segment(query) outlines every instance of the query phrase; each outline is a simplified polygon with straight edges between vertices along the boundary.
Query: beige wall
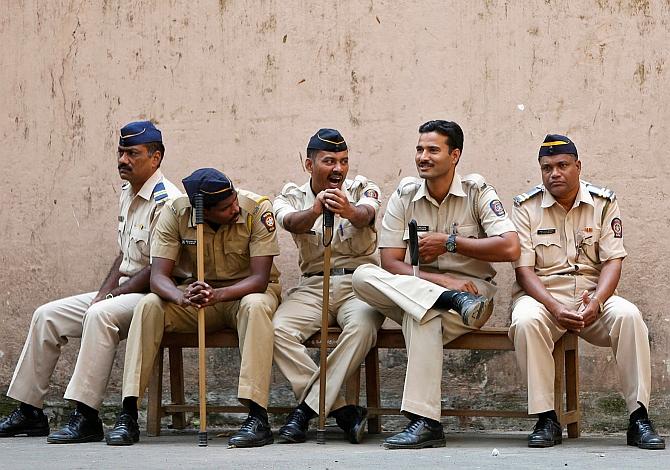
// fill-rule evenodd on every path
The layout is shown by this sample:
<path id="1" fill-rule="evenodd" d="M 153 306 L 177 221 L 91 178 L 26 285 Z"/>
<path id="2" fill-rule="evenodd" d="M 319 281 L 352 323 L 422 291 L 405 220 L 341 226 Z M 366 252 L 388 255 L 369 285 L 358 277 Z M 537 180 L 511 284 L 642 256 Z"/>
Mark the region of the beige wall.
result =
<path id="1" fill-rule="evenodd" d="M 308 136 L 320 126 L 340 128 L 351 146 L 351 173 L 361 173 L 379 182 L 386 198 L 402 176 L 414 174 L 412 157 L 419 123 L 436 118 L 454 119 L 465 128 L 465 146 L 460 172 L 481 172 L 494 184 L 509 208 L 512 196 L 538 182 L 537 148 L 546 132 L 568 133 L 576 142 L 583 160 L 585 179 L 614 188 L 622 208 L 628 258 L 619 292 L 638 304 L 649 324 L 652 341 L 654 403 L 658 408 L 670 388 L 668 289 L 666 278 L 670 228 L 668 180 L 670 0 L 402 1 L 172 1 L 115 2 L 7 0 L 0 18 L 0 96 L 2 147 L 0 226 L 0 389 L 8 385 L 34 308 L 50 299 L 98 287 L 115 253 L 115 225 L 119 181 L 114 162 L 118 128 L 130 119 L 151 118 L 163 129 L 167 152 L 163 170 L 175 183 L 198 166 L 218 166 L 240 186 L 273 196 L 288 180 L 306 181 L 301 165 Z M 583 390 L 609 397 L 617 387 L 611 352 L 582 347 Z M 507 323 L 511 267 L 501 264 L 495 323 Z M 296 254 L 289 238 L 282 234 L 281 266 L 286 286 L 296 282 Z M 54 380 L 53 400 L 59 400 L 70 373 L 76 348 L 69 348 Z M 498 365 L 519 377 L 510 355 Z M 111 386 L 117 392 L 120 375 L 116 370 Z M 517 390 L 521 385 L 493 385 Z"/>

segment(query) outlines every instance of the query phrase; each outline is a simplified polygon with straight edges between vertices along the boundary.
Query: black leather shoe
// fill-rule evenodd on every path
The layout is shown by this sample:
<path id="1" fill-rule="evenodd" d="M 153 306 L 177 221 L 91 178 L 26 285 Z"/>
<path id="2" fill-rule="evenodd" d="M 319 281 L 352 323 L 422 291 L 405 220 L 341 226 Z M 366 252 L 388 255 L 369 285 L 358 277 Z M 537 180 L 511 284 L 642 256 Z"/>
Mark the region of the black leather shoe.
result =
<path id="1" fill-rule="evenodd" d="M 386 439 L 382 445 L 387 449 L 419 449 L 427 447 L 444 447 L 446 444 L 446 439 L 441 424 L 431 424 L 425 417 L 417 417 L 409 423 L 403 431 Z"/>
<path id="2" fill-rule="evenodd" d="M 20 407 L 11 412 L 9 416 L 0 421 L 0 437 L 11 437 L 19 435 L 36 436 L 47 436 L 50 431 L 47 417 L 42 412 L 26 413 Z"/>
<path id="3" fill-rule="evenodd" d="M 258 417 L 249 415 L 239 430 L 239 431 L 230 437 L 228 443 L 230 447 L 237 447 L 241 448 L 252 447 L 259 447 L 273 443 L 274 439 L 269 424 Z"/>
<path id="4" fill-rule="evenodd" d="M 665 440 L 656 433 L 650 420 L 648 419 L 641 419 L 630 423 L 627 432 L 627 444 L 631 446 L 636 446 L 642 449 L 655 450 L 660 450 L 665 449 Z"/>
<path id="5" fill-rule="evenodd" d="M 532 433 L 528 437 L 528 447 L 537 448 L 542 448 L 551 447 L 562 442 L 562 428 L 560 424 L 549 418 L 541 417 L 536 423 Z"/>
<path id="6" fill-rule="evenodd" d="M 114 427 L 105 437 L 107 445 L 124 446 L 131 445 L 139 441 L 139 427 L 136 419 L 128 413 L 122 412 L 117 417 Z"/>
<path id="7" fill-rule="evenodd" d="M 310 418 L 306 415 L 304 411 L 299 408 L 296 408 L 290 413 L 284 426 L 281 427 L 278 432 L 280 438 L 280 442 L 287 443 L 301 443 L 306 441 L 306 434 L 308 430 Z"/>
<path id="8" fill-rule="evenodd" d="M 330 415 L 334 416 L 338 425 L 344 432 L 350 442 L 356 444 L 361 443 L 365 433 L 365 428 L 368 418 L 367 409 L 360 406 L 348 405 L 332 411 Z"/>
<path id="9" fill-rule="evenodd" d="M 47 443 L 54 444 L 82 443 L 87 442 L 100 442 L 104 437 L 102 422 L 97 416 L 93 419 L 87 418 L 76 409 L 70 415 L 68 423 L 61 429 L 50 434 L 47 438 Z"/>
<path id="10" fill-rule="evenodd" d="M 481 328 L 490 317 L 493 311 L 493 301 L 482 295 L 477 295 L 467 292 L 460 292 L 453 297 L 454 309 L 459 312 L 463 320 L 464 324 L 476 328 Z"/>

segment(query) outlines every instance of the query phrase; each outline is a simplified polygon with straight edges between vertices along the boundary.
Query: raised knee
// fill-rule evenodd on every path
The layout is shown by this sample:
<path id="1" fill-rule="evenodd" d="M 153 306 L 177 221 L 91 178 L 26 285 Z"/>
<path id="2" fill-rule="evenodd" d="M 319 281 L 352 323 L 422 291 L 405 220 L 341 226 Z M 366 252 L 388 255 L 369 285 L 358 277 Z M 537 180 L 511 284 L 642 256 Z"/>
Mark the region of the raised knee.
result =
<path id="1" fill-rule="evenodd" d="M 42 324 L 49 323 L 55 320 L 59 315 L 53 309 L 49 308 L 49 304 L 46 304 L 39 307 L 34 311 L 32 319 L 32 323 L 37 325 Z"/>
<path id="2" fill-rule="evenodd" d="M 352 285 L 354 292 L 368 284 L 370 277 L 374 275 L 373 273 L 374 269 L 378 269 L 377 265 L 369 264 L 365 264 L 358 267 L 354 272 L 352 276 Z"/>

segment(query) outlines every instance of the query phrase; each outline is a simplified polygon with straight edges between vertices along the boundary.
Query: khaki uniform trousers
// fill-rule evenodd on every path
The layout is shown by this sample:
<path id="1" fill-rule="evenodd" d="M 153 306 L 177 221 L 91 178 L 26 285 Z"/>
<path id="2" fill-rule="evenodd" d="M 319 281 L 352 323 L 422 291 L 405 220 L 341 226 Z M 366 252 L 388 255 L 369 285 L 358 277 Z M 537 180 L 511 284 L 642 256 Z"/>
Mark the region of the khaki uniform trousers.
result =
<path id="1" fill-rule="evenodd" d="M 273 334 L 271 319 L 281 299 L 281 286 L 277 283 L 270 283 L 265 292 L 246 295 L 240 300 L 229 302 L 221 302 L 205 308 L 205 323 L 207 332 L 212 332 L 227 328 L 235 329 L 238 334 L 241 357 L 238 390 L 238 399 L 247 406 L 250 400 L 267 409 L 272 368 Z M 157 294 L 149 294 L 137 305 L 128 336 L 124 368 L 123 389 L 123 397 L 142 397 L 148 385 L 154 362 L 158 353 L 164 332 L 187 333 L 197 333 L 197 309 L 193 307 L 184 307 L 162 300 Z"/>
<path id="2" fill-rule="evenodd" d="M 118 343 L 126 337 L 135 307 L 145 294 L 128 294 L 100 301 L 93 305 L 89 305 L 98 292 L 91 292 L 53 301 L 41 306 L 34 312 L 26 340 L 7 393 L 9 397 L 39 408 L 43 407 L 44 400 L 48 392 L 50 379 L 60 355 L 62 346 L 68 343 L 69 338 L 81 338 L 80 349 L 72 378 L 69 383 L 64 396 L 69 400 L 75 400 L 96 409 L 102 404 L 116 352 Z"/>
<path id="3" fill-rule="evenodd" d="M 314 362 L 303 345 L 304 341 L 321 329 L 323 298 L 323 276 L 313 276 L 308 278 L 302 277 L 298 286 L 290 291 L 286 299 L 278 309 L 273 320 L 275 345 L 274 354 L 276 365 L 291 384 L 294 393 L 299 402 L 305 401 L 311 409 L 318 412 L 319 406 L 319 367 Z M 329 303 L 329 326 L 339 325 L 342 330 L 335 347 L 327 357 L 325 409 L 326 414 L 347 404 L 340 392 L 347 378 L 358 371 L 362 362 L 369 351 L 376 342 L 377 332 L 384 318 L 371 307 L 354 296 L 351 281 L 351 275 L 331 276 Z"/>
<path id="4" fill-rule="evenodd" d="M 648 408 L 650 397 L 651 370 L 650 365 L 650 349 L 647 328 L 639 311 L 634 304 L 618 296 L 612 296 L 604 304 L 604 313 L 592 324 L 580 332 L 579 336 L 593 345 L 612 348 L 623 387 L 623 393 L 629 413 L 639 408 L 638 401 Z M 543 305 L 525 294 L 514 302 L 509 336 L 514 343 L 517 360 L 523 376 L 527 378 L 528 390 L 528 414 L 536 414 L 554 409 L 554 362 L 552 356 L 554 344 L 566 331 L 555 323 L 552 316 Z M 552 294 L 559 302 L 568 307 L 577 310 L 581 307 L 581 290 L 578 294 L 573 296 Z"/>
<path id="5" fill-rule="evenodd" d="M 389 318 L 401 324 L 407 351 L 407 364 L 401 411 L 405 413 L 411 413 L 439 421 L 441 417 L 441 388 L 443 357 L 443 345 L 466 333 L 475 329 L 464 324 L 460 315 L 453 310 L 435 309 L 431 308 L 445 289 L 425 280 L 412 276 L 391 274 L 378 266 L 367 264 L 358 268 L 353 275 L 353 287 L 357 296 L 365 301 Z M 487 291 L 477 283 L 480 294 Z"/>

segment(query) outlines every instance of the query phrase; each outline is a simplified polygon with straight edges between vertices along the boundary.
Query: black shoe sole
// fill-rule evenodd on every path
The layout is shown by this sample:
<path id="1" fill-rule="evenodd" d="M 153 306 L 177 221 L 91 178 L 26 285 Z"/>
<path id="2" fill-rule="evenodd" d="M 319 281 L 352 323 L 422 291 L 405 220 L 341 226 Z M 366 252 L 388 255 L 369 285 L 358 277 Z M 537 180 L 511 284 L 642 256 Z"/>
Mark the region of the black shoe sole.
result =
<path id="1" fill-rule="evenodd" d="M 272 435 L 267 438 L 263 440 L 259 441 L 246 442 L 234 444 L 229 441 L 227 446 L 230 448 L 247 448 L 260 447 L 274 443 L 274 438 Z"/>
<path id="2" fill-rule="evenodd" d="M 530 441 L 528 443 L 528 447 L 531 448 L 545 448 L 552 447 L 556 445 L 562 444 L 562 438 L 561 438 L 550 441 L 538 441 L 534 442 Z"/>
<path id="3" fill-rule="evenodd" d="M 648 443 L 647 444 L 635 442 L 635 441 L 628 440 L 626 445 L 633 446 L 638 447 L 638 448 L 646 450 L 661 450 L 665 449 L 665 443 L 656 443 L 652 444 Z"/>
<path id="4" fill-rule="evenodd" d="M 446 447 L 446 439 L 442 439 L 425 441 L 421 443 L 413 444 L 396 444 L 385 442 L 383 443 L 383 447 L 390 450 L 401 449 L 418 449 L 434 447 Z"/>
<path id="5" fill-rule="evenodd" d="M 114 439 L 110 439 L 107 435 L 105 439 L 107 445 L 114 446 L 129 446 L 134 444 L 135 443 L 139 442 L 139 436 L 135 436 L 131 437 L 130 441 L 124 440 L 119 439 L 119 440 Z"/>
<path id="6" fill-rule="evenodd" d="M 353 444 L 360 444 L 363 440 L 365 433 L 366 427 L 368 420 L 367 413 L 362 419 L 358 426 L 354 427 L 353 433 L 348 434 L 349 442 Z"/>
<path id="7" fill-rule="evenodd" d="M 75 439 L 71 438 L 61 438 L 47 437 L 47 444 L 73 444 L 77 443 L 98 442 L 102 441 L 104 438 L 104 434 L 95 435 L 83 436 Z"/>
<path id="8" fill-rule="evenodd" d="M 296 443 L 302 443 L 306 442 L 306 437 L 304 438 L 297 438 L 291 435 L 283 434 L 282 435 L 281 432 L 278 435 L 279 443 L 287 444 Z"/>

